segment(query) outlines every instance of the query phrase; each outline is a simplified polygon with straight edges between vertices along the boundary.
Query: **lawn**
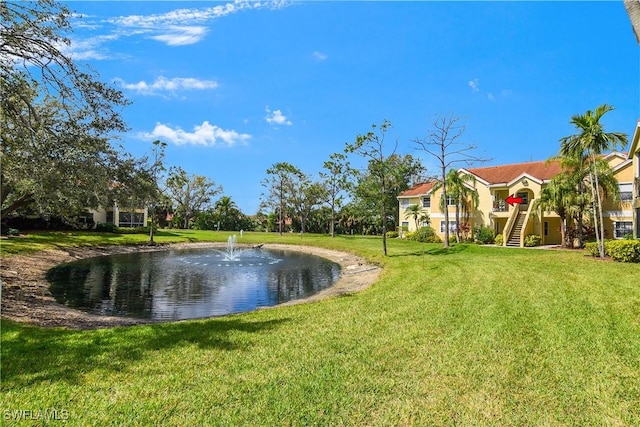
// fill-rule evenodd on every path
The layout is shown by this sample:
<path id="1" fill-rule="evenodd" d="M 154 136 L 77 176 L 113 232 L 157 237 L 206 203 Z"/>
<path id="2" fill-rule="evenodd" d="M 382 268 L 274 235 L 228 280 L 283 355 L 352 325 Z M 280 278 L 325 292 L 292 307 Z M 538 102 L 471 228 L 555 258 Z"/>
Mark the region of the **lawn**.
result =
<path id="1" fill-rule="evenodd" d="M 317 302 L 212 319 L 89 331 L 38 328 L 2 321 L 2 416 L 5 422 L 21 411 L 43 411 L 43 416 L 56 409 L 73 425 L 469 425 L 640 425 L 640 265 L 599 261 L 574 251 L 532 250 L 460 245 L 444 251 L 441 246 L 390 240 L 388 257 L 381 257 L 381 239 L 373 238 L 286 235 L 282 237 L 248 232 L 242 241 L 309 244 L 360 253 L 386 268 L 379 282 L 362 293 Z M 166 240 L 225 240 L 228 233 L 176 232 Z M 14 241 L 3 242 L 4 254 L 23 252 Z M 68 236 L 64 244 L 88 243 L 80 236 Z"/>

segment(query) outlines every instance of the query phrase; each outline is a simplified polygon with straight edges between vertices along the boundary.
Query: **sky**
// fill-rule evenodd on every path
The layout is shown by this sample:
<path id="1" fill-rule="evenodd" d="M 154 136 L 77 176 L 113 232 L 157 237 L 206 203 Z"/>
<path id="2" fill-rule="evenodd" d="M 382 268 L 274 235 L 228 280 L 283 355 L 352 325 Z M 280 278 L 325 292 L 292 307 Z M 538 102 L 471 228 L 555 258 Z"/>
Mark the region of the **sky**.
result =
<path id="1" fill-rule="evenodd" d="M 135 156 L 150 155 L 153 140 L 167 142 L 165 165 L 181 167 L 190 174 L 203 175 L 223 187 L 223 195 L 229 196 L 246 215 L 257 213 L 267 169 L 278 162 L 288 162 L 315 178 L 329 157 L 386 119 L 393 124 L 386 137 L 385 152 L 408 153 L 422 160 L 430 175 L 437 174 L 437 161 L 414 143 L 431 133 L 435 117 L 456 116 L 466 128 L 460 143 L 478 146 L 474 153 L 489 160 L 481 166 L 543 160 L 558 153 L 560 138 L 576 133 L 569 120 L 606 102 L 616 108 L 602 119 L 607 131 L 625 132 L 631 137 L 640 116 L 640 51 L 622 1 L 580 2 L 282 1 L 217 1 L 67 2 L 67 6 L 76 13 L 67 53 L 80 63 L 89 65 L 133 102 L 121 112 L 131 129 L 117 142 Z M 353 166 L 365 167 L 365 159 L 352 155 L 350 159 Z"/>

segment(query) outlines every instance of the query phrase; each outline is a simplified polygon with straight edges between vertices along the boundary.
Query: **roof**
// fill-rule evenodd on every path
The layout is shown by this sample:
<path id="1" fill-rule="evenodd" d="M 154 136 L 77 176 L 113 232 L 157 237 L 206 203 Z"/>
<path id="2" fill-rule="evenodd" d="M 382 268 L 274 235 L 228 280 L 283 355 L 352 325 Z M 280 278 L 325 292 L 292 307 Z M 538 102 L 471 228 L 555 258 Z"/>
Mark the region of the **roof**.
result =
<path id="1" fill-rule="evenodd" d="M 463 170 L 476 176 L 490 185 L 494 184 L 507 183 L 511 182 L 521 176 L 526 175 L 541 181 L 546 181 L 551 179 L 560 173 L 562 169 L 560 165 L 559 161 L 537 161 L 522 163 L 505 165 L 463 169 Z"/>
<path id="2" fill-rule="evenodd" d="M 433 187 L 438 181 L 430 181 L 428 182 L 418 184 L 407 190 L 401 193 L 398 197 L 409 197 L 423 195 L 427 194 L 431 191 Z"/>

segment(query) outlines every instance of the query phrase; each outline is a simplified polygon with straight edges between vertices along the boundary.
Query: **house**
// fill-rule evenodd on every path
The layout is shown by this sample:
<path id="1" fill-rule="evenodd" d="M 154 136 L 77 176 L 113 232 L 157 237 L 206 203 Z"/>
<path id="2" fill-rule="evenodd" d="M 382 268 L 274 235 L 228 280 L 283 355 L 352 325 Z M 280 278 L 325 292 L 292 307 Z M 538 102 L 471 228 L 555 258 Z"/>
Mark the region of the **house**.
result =
<path id="1" fill-rule="evenodd" d="M 544 212 L 539 209 L 534 209 L 534 201 L 540 197 L 542 189 L 562 170 L 559 161 L 536 161 L 522 163 L 474 168 L 462 168 L 457 172 L 474 177 L 467 185 L 475 190 L 478 196 L 478 205 L 474 206 L 460 219 L 461 225 L 466 224 L 466 229 L 484 226 L 491 227 L 496 235 L 501 233 L 504 237 L 504 245 L 522 247 L 526 236 L 532 234 L 540 235 L 543 244 L 562 244 L 561 218 L 554 212 Z M 634 166 L 632 161 L 627 155 L 615 152 L 604 157 L 612 169 L 620 190 L 620 202 L 605 200 L 603 204 L 603 219 L 605 231 L 605 238 L 621 238 L 632 231 L 633 216 L 631 195 L 639 193 L 631 193 L 633 182 L 638 188 L 638 178 L 634 182 L 633 172 L 638 173 L 638 165 Z M 442 239 L 445 230 L 444 215 L 440 208 L 441 190 L 434 191 L 435 182 L 427 182 L 416 186 L 402 193 L 398 198 L 400 206 L 400 220 L 403 226 L 410 231 L 415 231 L 416 225 L 423 226 L 410 220 L 409 206 L 417 204 L 422 207 L 423 212 L 429 214 L 432 226 Z M 451 200 L 446 207 L 449 211 L 450 229 L 455 230 L 457 226 L 454 215 L 455 207 Z M 640 205 L 640 198 L 636 197 L 635 213 L 637 219 Z M 638 150 L 636 134 L 636 152 Z M 640 162 L 636 155 L 635 162 Z"/>
<path id="2" fill-rule="evenodd" d="M 405 191 L 398 196 L 399 204 L 399 221 L 404 231 L 413 232 L 423 226 L 429 226 L 433 227 L 438 235 L 443 239 L 445 232 L 445 214 L 440 202 L 442 195 L 442 189 L 436 185 L 438 181 L 428 181 L 430 182 L 420 183 Z M 447 208 L 449 215 L 449 224 L 450 232 L 454 232 L 458 226 L 455 217 L 455 203 L 450 197 L 447 204 Z M 420 208 L 420 215 L 415 218 L 410 210 L 412 205 L 418 205 Z M 468 223 L 470 220 L 466 214 L 460 220 L 461 223 Z"/>
<path id="3" fill-rule="evenodd" d="M 631 203 L 631 207 L 633 215 L 633 233 L 636 238 L 640 238 L 640 120 L 638 120 L 631 142 L 628 158 L 632 160 L 633 179 Z"/>
<path id="4" fill-rule="evenodd" d="M 129 207 L 119 207 L 115 201 L 113 206 L 108 208 L 99 208 L 94 210 L 90 210 L 89 213 L 93 215 L 93 220 L 95 224 L 105 223 L 112 224 L 119 227 L 141 227 L 146 226 L 148 217 L 146 209 L 133 206 Z"/>

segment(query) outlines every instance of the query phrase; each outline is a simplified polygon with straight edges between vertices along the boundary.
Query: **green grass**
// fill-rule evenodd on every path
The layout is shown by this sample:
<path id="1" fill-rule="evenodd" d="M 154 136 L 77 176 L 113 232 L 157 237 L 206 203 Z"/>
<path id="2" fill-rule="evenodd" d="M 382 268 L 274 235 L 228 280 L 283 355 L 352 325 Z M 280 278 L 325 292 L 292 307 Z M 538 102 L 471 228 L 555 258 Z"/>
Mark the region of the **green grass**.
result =
<path id="1" fill-rule="evenodd" d="M 246 234 L 243 241 L 313 244 L 361 253 L 386 267 L 379 282 L 362 293 L 317 302 L 212 319 L 89 331 L 38 328 L 2 321 L 2 411 L 54 408 L 68 411 L 70 425 L 565 425 L 640 425 L 640 265 L 597 261 L 578 252 L 513 249 L 460 245 L 446 251 L 440 246 L 390 240 L 389 257 L 381 257 L 381 241 L 375 238 Z M 196 233 L 194 239 L 225 241 L 228 234 Z"/>

